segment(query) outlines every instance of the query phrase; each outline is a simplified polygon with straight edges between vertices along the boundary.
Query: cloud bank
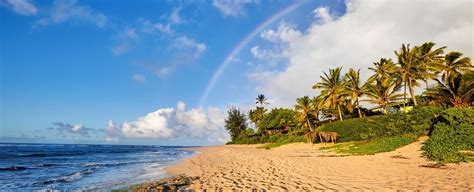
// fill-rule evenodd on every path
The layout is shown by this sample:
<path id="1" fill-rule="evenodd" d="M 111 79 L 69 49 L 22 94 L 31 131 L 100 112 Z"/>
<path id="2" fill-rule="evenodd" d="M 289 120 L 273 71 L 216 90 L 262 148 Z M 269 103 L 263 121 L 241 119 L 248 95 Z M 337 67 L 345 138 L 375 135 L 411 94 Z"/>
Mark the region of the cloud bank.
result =
<path id="1" fill-rule="evenodd" d="M 368 68 L 375 61 L 383 57 L 389 57 L 394 58 L 394 50 L 400 48 L 402 43 L 410 43 L 414 45 L 433 40 L 439 46 L 448 46 L 447 51 L 452 50 L 462 51 L 468 57 L 473 57 L 473 36 L 472 1 L 467 0 L 453 1 L 433 0 L 407 1 L 409 0 L 395 1 L 386 0 L 377 1 L 350 0 L 346 2 L 347 10 L 346 14 L 336 18 L 328 7 L 319 7 L 314 10 L 315 18 L 313 24 L 303 31 L 299 31 L 295 28 L 283 23 L 275 30 L 262 31 L 261 38 L 279 48 L 284 47 L 278 54 L 287 59 L 287 64 L 282 70 L 269 67 L 264 70 L 250 72 L 248 77 L 260 77 L 255 79 L 261 84 L 257 90 L 268 95 L 275 100 L 275 105 L 290 106 L 296 98 L 306 95 L 316 95 L 317 91 L 310 89 L 318 80 L 323 71 L 339 66 L 343 66 L 343 70 L 347 71 L 350 67 L 361 69 L 362 77 L 366 78 L 368 74 Z M 264 54 L 270 51 L 253 47 L 250 51 L 258 58 L 265 56 L 275 57 L 275 54 Z"/>
<path id="2" fill-rule="evenodd" d="M 116 142 L 121 138 L 161 139 L 182 138 L 196 138 L 208 140 L 210 143 L 217 144 L 222 144 L 229 140 L 229 136 L 224 127 L 225 114 L 219 108 L 207 108 L 209 109 L 197 108 L 187 109 L 184 102 L 179 102 L 175 108 L 162 108 L 138 118 L 134 121 L 117 124 L 111 120 L 109 121 L 105 130 L 106 136 L 106 140 L 109 142 Z"/>
<path id="3" fill-rule="evenodd" d="M 86 136 L 87 137 L 91 131 L 95 131 L 95 129 L 89 128 L 81 124 L 75 124 L 77 125 L 67 123 L 57 122 L 52 124 L 54 127 L 47 128 L 50 130 L 52 130 L 59 131 L 61 134 L 68 133 L 76 135 Z"/>

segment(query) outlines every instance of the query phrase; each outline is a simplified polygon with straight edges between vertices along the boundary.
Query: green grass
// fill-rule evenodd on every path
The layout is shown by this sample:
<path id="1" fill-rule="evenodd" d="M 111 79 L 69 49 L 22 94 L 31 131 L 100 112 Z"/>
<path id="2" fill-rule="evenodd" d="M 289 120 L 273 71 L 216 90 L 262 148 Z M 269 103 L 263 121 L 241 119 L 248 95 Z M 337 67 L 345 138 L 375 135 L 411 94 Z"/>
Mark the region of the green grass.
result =
<path id="1" fill-rule="evenodd" d="M 333 151 L 338 153 L 354 155 L 372 155 L 377 153 L 386 152 L 392 151 L 398 148 L 409 144 L 417 140 L 416 136 L 408 135 L 399 136 L 387 137 L 379 138 L 368 141 L 348 142 L 336 144 L 331 146 L 319 148 L 322 150 L 328 150 Z"/>

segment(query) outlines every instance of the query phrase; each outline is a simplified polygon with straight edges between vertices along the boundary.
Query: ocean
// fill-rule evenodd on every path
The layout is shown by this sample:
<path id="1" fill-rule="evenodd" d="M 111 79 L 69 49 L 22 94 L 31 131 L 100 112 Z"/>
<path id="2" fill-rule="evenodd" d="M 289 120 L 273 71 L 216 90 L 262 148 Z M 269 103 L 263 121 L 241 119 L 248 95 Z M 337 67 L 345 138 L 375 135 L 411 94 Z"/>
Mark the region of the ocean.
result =
<path id="1" fill-rule="evenodd" d="M 19 190 L 25 191 L 46 190 L 89 190 L 118 189 L 150 179 L 154 179 L 166 176 L 163 167 L 173 163 L 181 159 L 192 156 L 195 152 L 183 149 L 185 147 L 165 146 L 112 145 L 55 144 L 14 144 L 0 143 L 0 191 Z"/>

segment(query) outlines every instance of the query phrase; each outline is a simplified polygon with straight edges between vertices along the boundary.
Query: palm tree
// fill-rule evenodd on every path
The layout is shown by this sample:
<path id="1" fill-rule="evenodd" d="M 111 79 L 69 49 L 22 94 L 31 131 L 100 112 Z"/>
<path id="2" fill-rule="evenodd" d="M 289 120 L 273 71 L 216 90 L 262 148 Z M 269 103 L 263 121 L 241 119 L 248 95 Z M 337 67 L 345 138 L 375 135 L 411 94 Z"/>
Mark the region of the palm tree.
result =
<path id="1" fill-rule="evenodd" d="M 341 109 L 341 105 L 343 105 L 345 99 L 346 93 L 345 89 L 346 83 L 344 76 L 341 76 L 341 67 L 337 67 L 329 70 L 329 75 L 324 71 L 324 76 L 320 76 L 322 81 L 316 84 L 311 88 L 316 89 L 321 89 L 321 97 L 322 101 L 320 102 L 320 106 L 332 109 L 337 109 L 339 116 L 339 120 L 343 120 Z"/>
<path id="2" fill-rule="evenodd" d="M 266 103 L 267 99 L 263 94 L 259 94 L 256 99 L 256 104 L 259 104 L 261 108 L 262 107 L 263 107 L 264 104 L 269 104 L 267 101 Z"/>
<path id="3" fill-rule="evenodd" d="M 294 106 L 296 111 L 298 112 L 297 117 L 298 120 L 303 127 L 308 128 L 312 131 L 313 131 L 311 122 L 310 121 L 313 111 L 313 107 L 312 100 L 307 96 L 303 96 L 305 97 L 297 98 L 297 102 L 295 106 Z"/>
<path id="4" fill-rule="evenodd" d="M 415 106 L 417 105 L 414 91 L 414 87 L 419 86 L 416 80 L 418 78 L 416 74 L 417 70 L 417 52 L 416 47 L 411 49 L 409 43 L 408 45 L 402 44 L 402 48 L 400 48 L 399 52 L 395 51 L 396 56 L 397 54 L 398 61 L 396 71 L 398 75 L 398 80 L 404 84 L 404 104 L 406 101 L 406 91 L 408 86 L 411 98 Z"/>
<path id="5" fill-rule="evenodd" d="M 435 98 L 438 103 L 445 104 L 449 104 L 455 107 L 468 107 L 473 105 L 474 99 L 474 71 L 470 70 L 463 74 L 461 73 L 451 73 L 445 78 L 450 81 L 443 82 L 438 80 L 437 79 L 438 85 L 434 87 L 427 90 L 424 94 L 430 97 Z"/>
<path id="6" fill-rule="evenodd" d="M 347 80 L 347 84 L 346 86 L 348 93 L 348 94 L 358 111 L 359 117 L 363 117 L 362 116 L 360 109 L 359 98 L 360 97 L 364 94 L 365 90 L 365 86 L 361 85 L 360 78 L 360 69 L 356 71 L 354 69 L 350 68 L 348 74 L 347 72 L 345 76 Z"/>
<path id="7" fill-rule="evenodd" d="M 435 80 L 437 77 L 437 73 L 441 71 L 443 67 L 444 59 L 444 55 L 442 55 L 446 46 L 434 49 L 435 43 L 431 42 L 426 42 L 420 46 L 416 47 L 417 53 L 417 59 L 418 63 L 417 70 L 417 79 L 424 81 L 427 89 L 428 89 L 428 80 Z"/>
<path id="8" fill-rule="evenodd" d="M 381 58 L 380 61 L 374 62 L 374 67 L 369 67 L 369 70 L 371 70 L 375 73 L 373 75 L 369 77 L 368 82 L 374 81 L 377 79 L 387 78 L 391 78 L 395 73 L 394 72 L 396 71 L 396 67 L 392 60 L 391 59 Z"/>
<path id="9" fill-rule="evenodd" d="M 445 55 L 445 59 L 444 60 L 445 62 L 443 68 L 444 73 L 442 75 L 442 81 L 446 83 L 449 82 L 448 77 L 456 77 L 454 76 L 449 75 L 453 73 L 457 74 L 461 73 L 463 71 L 473 70 L 473 66 L 469 57 L 465 57 L 461 58 L 462 54 L 463 53 L 453 51 Z"/>
<path id="10" fill-rule="evenodd" d="M 433 50 L 435 43 L 431 42 L 427 42 L 420 46 L 416 46 L 412 49 L 408 43 L 408 45 L 402 44 L 402 48 L 400 48 L 399 52 L 395 51 L 398 60 L 396 74 L 398 74 L 398 80 L 404 84 L 404 94 L 406 94 L 407 85 L 408 86 L 411 98 L 415 106 L 417 105 L 416 96 L 415 98 L 414 88 L 420 85 L 416 80 L 421 80 L 425 82 L 428 87 L 428 80 L 432 80 L 436 79 L 436 73 L 441 70 L 441 66 L 443 58 L 441 57 L 446 47 L 441 47 Z M 405 101 L 407 96 L 404 96 Z"/>
<path id="11" fill-rule="evenodd" d="M 369 99 L 363 100 L 373 104 L 377 104 L 379 106 L 375 109 L 379 108 L 382 109 L 385 114 L 387 114 L 387 109 L 392 105 L 396 104 L 396 101 L 400 100 L 400 98 L 404 95 L 402 94 L 395 93 L 401 88 L 401 84 L 398 83 L 394 81 L 392 81 L 385 79 L 377 79 L 373 82 L 369 82 L 371 83 L 366 84 L 367 89 L 366 94 Z"/>

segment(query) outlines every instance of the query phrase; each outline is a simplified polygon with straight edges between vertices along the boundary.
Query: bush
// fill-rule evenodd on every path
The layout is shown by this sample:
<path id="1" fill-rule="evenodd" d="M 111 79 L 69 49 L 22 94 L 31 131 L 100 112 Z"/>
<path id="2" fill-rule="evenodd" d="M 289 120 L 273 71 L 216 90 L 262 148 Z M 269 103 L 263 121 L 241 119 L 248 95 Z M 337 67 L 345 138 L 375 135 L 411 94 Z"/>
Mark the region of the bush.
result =
<path id="1" fill-rule="evenodd" d="M 320 149 L 325 149 L 332 150 L 336 152 L 341 153 L 355 155 L 372 155 L 378 153 L 392 151 L 398 148 L 409 144 L 417 140 L 416 136 L 409 134 L 404 134 L 406 135 L 387 137 L 383 137 L 374 139 L 367 142 L 349 142 L 337 144 L 329 147 L 324 147 Z"/>
<path id="2" fill-rule="evenodd" d="M 430 129 L 433 123 L 442 111 L 442 108 L 424 107 L 422 108 L 416 108 L 407 113 L 402 113 L 380 116 L 376 116 L 352 119 L 348 119 L 343 121 L 338 121 L 322 125 L 315 131 L 332 132 L 337 132 L 339 135 L 338 141 L 344 142 L 351 141 L 358 141 L 383 137 L 397 136 L 405 134 L 412 134 L 417 136 L 426 135 Z"/>
<path id="3" fill-rule="evenodd" d="M 295 135 L 281 135 L 281 136 L 277 138 L 274 142 L 267 142 L 267 144 L 262 147 L 268 149 L 278 147 L 287 144 L 291 143 L 306 142 L 306 139 L 303 137 L 305 136 Z"/>
<path id="4" fill-rule="evenodd" d="M 245 136 L 241 136 L 237 138 L 232 141 L 227 143 L 228 144 L 263 144 L 265 143 L 272 144 L 272 147 L 276 147 L 285 144 L 299 142 L 306 142 L 304 136 L 300 135 L 284 135 L 278 134 L 280 135 L 273 135 L 269 136 L 265 135 Z"/>
<path id="5" fill-rule="evenodd" d="M 434 126 L 429 140 L 425 142 L 423 148 L 425 156 L 432 160 L 444 163 L 463 162 L 467 162 L 472 161 L 472 152 L 474 149 L 474 109 L 470 108 L 461 109 L 457 108 L 449 108 L 442 115 L 438 117 L 437 121 Z M 470 158 L 468 153 L 461 153 L 462 150 L 470 151 L 471 156 Z"/>

